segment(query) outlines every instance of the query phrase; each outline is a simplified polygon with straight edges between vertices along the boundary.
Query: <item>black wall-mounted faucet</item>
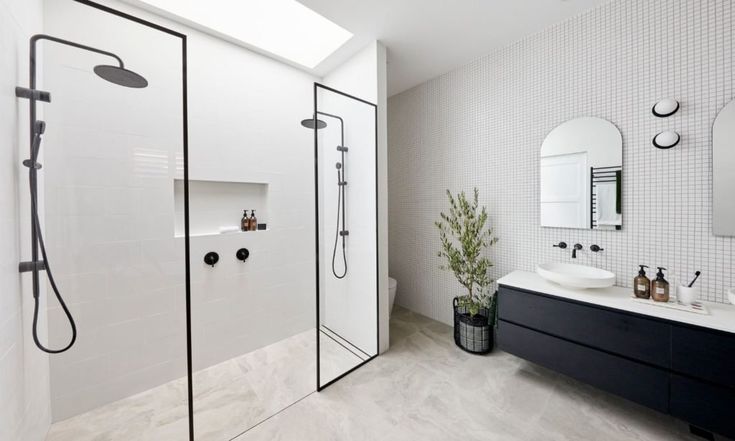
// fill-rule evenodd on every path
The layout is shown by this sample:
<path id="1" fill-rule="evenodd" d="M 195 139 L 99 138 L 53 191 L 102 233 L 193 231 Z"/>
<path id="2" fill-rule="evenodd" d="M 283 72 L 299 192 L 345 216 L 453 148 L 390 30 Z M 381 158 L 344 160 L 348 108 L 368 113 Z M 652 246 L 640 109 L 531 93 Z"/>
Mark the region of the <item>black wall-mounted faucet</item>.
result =
<path id="1" fill-rule="evenodd" d="M 236 258 L 241 261 L 244 262 L 249 258 L 250 254 L 249 250 L 245 248 L 240 248 L 236 253 Z"/>
<path id="2" fill-rule="evenodd" d="M 219 260 L 219 254 L 215 252 L 208 252 L 204 257 L 204 263 L 213 267 L 216 265 Z"/>
<path id="3" fill-rule="evenodd" d="M 578 243 L 574 245 L 572 252 L 572 257 L 573 259 L 577 257 L 576 254 L 579 249 L 579 251 L 583 250 L 583 246 L 580 244 Z"/>

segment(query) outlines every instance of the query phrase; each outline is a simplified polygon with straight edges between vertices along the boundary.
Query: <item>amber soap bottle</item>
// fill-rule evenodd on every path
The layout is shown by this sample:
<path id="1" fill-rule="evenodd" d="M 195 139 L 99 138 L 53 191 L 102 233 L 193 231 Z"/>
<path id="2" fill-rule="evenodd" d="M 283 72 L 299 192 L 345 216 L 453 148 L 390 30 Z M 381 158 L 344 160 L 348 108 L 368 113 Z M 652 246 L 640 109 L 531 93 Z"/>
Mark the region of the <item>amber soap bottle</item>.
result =
<path id="1" fill-rule="evenodd" d="M 251 210 L 251 216 L 249 220 L 249 230 L 252 231 L 256 231 L 257 229 L 257 219 L 255 215 L 255 209 Z"/>
<path id="2" fill-rule="evenodd" d="M 249 229 L 249 225 L 248 210 L 244 210 L 243 216 L 241 220 L 241 231 L 248 231 Z"/>
<path id="3" fill-rule="evenodd" d="M 667 268 L 658 267 L 658 271 L 656 279 L 652 282 L 651 295 L 654 301 L 661 302 L 669 302 L 669 283 L 664 277 L 663 271 Z"/>
<path id="4" fill-rule="evenodd" d="M 649 267 L 645 265 L 639 265 L 640 269 L 637 277 L 634 278 L 634 295 L 638 298 L 649 299 L 651 296 L 651 280 L 646 276 L 645 269 Z"/>

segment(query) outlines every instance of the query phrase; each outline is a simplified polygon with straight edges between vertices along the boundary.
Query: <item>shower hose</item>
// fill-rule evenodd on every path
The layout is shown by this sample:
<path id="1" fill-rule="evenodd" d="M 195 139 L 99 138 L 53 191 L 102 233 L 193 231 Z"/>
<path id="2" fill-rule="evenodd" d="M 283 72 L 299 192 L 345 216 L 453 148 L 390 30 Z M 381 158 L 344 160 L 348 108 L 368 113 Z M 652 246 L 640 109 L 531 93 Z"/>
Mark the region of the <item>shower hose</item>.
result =
<path id="1" fill-rule="evenodd" d="M 343 234 L 339 234 L 344 230 L 345 224 L 345 187 L 342 172 L 343 174 L 343 165 L 337 162 L 338 201 L 337 210 L 337 219 L 335 237 L 332 260 L 332 271 L 334 276 L 338 279 L 342 279 L 346 276 L 347 272 L 346 246 L 345 242 L 347 237 Z M 342 258 L 344 266 L 344 271 L 339 275 L 336 268 L 336 257 L 340 235 L 342 240 L 341 248 Z M 341 222 L 341 228 L 340 228 L 340 220 Z"/>
<path id="2" fill-rule="evenodd" d="M 37 162 L 41 141 L 41 134 L 43 131 L 43 123 L 39 121 L 36 125 L 33 141 L 31 148 L 31 157 L 29 163 L 29 173 L 31 216 L 32 227 L 35 231 L 48 280 L 51 287 L 59 303 L 67 317 L 71 328 L 72 334 L 71 339 L 67 345 L 60 349 L 52 349 L 48 348 L 41 343 L 38 334 L 38 320 L 40 297 L 40 287 L 35 278 L 33 284 L 34 310 L 33 314 L 32 333 L 34 341 L 37 347 L 44 352 L 51 354 L 56 354 L 64 352 L 70 349 L 75 343 L 77 336 L 77 331 L 75 321 L 62 296 L 51 271 L 42 232 L 38 211 L 38 195 Z"/>

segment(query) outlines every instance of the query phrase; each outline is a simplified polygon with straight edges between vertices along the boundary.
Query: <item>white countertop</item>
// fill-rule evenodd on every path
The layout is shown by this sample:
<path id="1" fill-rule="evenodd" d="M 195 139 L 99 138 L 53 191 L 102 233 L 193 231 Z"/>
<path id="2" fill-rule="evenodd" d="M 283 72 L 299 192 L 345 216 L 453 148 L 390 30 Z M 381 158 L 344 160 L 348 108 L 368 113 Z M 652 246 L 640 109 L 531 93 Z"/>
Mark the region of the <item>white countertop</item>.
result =
<path id="1" fill-rule="evenodd" d="M 703 315 L 635 302 L 632 298 L 632 288 L 612 287 L 607 288 L 581 289 L 569 288 L 547 281 L 534 272 L 522 271 L 515 271 L 499 279 L 497 283 L 505 286 L 518 288 L 587 303 L 662 319 L 728 332 L 735 333 L 735 306 L 727 304 L 708 302 L 702 302 L 709 311 L 710 315 Z"/>

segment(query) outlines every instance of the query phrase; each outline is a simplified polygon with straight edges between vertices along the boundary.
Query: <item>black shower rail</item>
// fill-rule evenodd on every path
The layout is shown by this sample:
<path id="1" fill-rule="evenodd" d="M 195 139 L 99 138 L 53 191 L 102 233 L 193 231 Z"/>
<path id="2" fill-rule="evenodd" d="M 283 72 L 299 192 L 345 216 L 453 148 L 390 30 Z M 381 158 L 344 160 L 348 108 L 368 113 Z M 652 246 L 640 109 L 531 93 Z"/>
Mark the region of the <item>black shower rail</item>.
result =
<path id="1" fill-rule="evenodd" d="M 48 35 L 38 34 L 30 38 L 29 81 L 29 88 L 16 87 L 16 97 L 30 100 L 30 158 L 22 162 L 29 170 L 30 201 L 31 211 L 31 261 L 20 262 L 19 267 L 20 272 L 32 272 L 32 289 L 34 300 L 34 308 L 32 330 L 34 342 L 41 351 L 51 354 L 57 354 L 69 350 L 75 343 L 77 336 L 76 323 L 60 292 L 50 267 L 38 212 L 38 172 L 42 167 L 38 160 L 42 138 L 46 128 L 46 123 L 37 119 L 37 101 L 51 103 L 50 92 L 37 90 L 37 70 L 36 65 L 37 47 L 38 41 L 45 40 L 65 45 L 114 58 L 119 66 L 101 65 L 94 67 L 94 72 L 102 78 L 117 85 L 134 88 L 144 88 L 148 86 L 147 80 L 140 75 L 125 68 L 122 59 L 114 53 Z M 72 333 L 69 343 L 61 349 L 50 349 L 41 342 L 38 335 L 38 320 L 40 297 L 40 273 L 44 269 L 50 285 L 69 322 Z M 39 261 L 39 251 L 43 259 Z"/>

